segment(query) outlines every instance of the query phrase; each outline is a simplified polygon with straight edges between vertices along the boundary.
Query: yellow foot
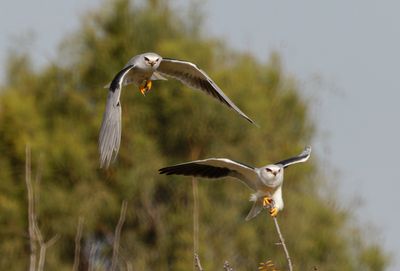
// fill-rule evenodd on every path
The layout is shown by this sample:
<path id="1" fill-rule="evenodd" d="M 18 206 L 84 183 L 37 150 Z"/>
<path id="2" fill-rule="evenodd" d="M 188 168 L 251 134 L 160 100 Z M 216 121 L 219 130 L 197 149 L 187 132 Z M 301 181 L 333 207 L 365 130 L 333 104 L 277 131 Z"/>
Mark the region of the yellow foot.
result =
<path id="1" fill-rule="evenodd" d="M 273 200 L 272 199 L 268 197 L 264 197 L 263 201 L 263 205 L 264 207 L 268 207 L 272 205 L 270 204 L 273 204 Z"/>
<path id="2" fill-rule="evenodd" d="M 272 217 L 276 217 L 279 211 L 278 210 L 274 205 L 274 203 L 273 199 L 272 199 L 268 197 L 264 197 L 263 200 L 263 207 L 266 208 L 270 208 L 270 214 Z"/>
<path id="3" fill-rule="evenodd" d="M 152 86 L 152 81 L 150 80 L 146 80 L 146 82 L 140 86 L 139 85 L 139 89 L 143 96 L 144 95 L 145 97 L 146 92 L 150 90 Z"/>
<path id="4" fill-rule="evenodd" d="M 271 207 L 270 214 L 272 217 L 276 217 L 279 211 L 278 210 L 276 207 L 273 207 L 272 209 Z"/>

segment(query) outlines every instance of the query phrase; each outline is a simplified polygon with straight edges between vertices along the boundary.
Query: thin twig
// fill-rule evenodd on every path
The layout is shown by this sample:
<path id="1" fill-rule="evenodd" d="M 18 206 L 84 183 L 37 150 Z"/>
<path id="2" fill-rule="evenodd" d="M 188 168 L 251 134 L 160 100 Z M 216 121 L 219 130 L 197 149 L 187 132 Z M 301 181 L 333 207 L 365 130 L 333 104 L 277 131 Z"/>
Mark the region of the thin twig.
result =
<path id="1" fill-rule="evenodd" d="M 45 262 L 46 252 L 47 248 L 53 245 L 58 239 L 60 235 L 56 235 L 47 242 L 44 242 L 43 236 L 38 225 L 37 221 L 36 206 L 37 200 L 35 191 L 32 185 L 31 155 L 30 145 L 26 145 L 26 166 L 25 164 L 26 175 L 25 177 L 28 194 L 28 219 L 29 227 L 30 247 L 31 251 L 30 256 L 30 262 L 29 271 L 43 271 Z M 40 174 L 37 174 L 36 179 L 36 185 L 40 180 Z M 38 243 L 40 248 L 39 259 L 37 253 L 37 247 Z M 38 265 L 36 270 L 36 264 Z"/>
<path id="2" fill-rule="evenodd" d="M 128 201 L 124 200 L 121 207 L 120 217 L 118 223 L 116 227 L 114 239 L 113 250 L 112 262 L 110 271 L 114 271 L 117 265 L 118 256 L 119 250 L 119 246 L 121 231 L 125 220 L 127 207 L 127 202 Z"/>
<path id="3" fill-rule="evenodd" d="M 198 249 L 199 231 L 199 208 L 198 189 L 198 182 L 197 180 L 194 176 L 192 179 L 193 200 L 193 249 L 194 254 L 199 253 Z"/>
<path id="4" fill-rule="evenodd" d="M 199 256 L 198 257 L 199 249 L 199 204 L 198 187 L 198 183 L 197 178 L 193 177 L 192 178 L 192 182 L 193 204 L 193 245 L 194 261 L 194 265 L 193 269 L 194 271 L 198 270 L 202 270 L 200 263 Z M 191 160 L 197 160 L 200 154 L 201 150 L 202 149 L 197 146 L 191 146 L 191 150 L 190 154 Z"/>
<path id="5" fill-rule="evenodd" d="M 55 243 L 59 238 L 60 236 L 57 234 L 47 242 L 45 243 L 40 243 L 40 251 L 38 267 L 38 271 L 42 271 L 44 270 L 44 266 L 47 249 L 48 248 L 55 244 Z"/>
<path id="6" fill-rule="evenodd" d="M 38 271 L 42 271 L 44 267 L 44 264 L 46 252 L 47 247 L 45 245 L 41 245 L 43 246 L 40 246 L 40 253 L 38 267 Z"/>
<path id="7" fill-rule="evenodd" d="M 91 244 L 90 252 L 89 253 L 88 270 L 89 271 L 93 271 L 94 259 L 95 255 L 97 248 L 96 250 L 96 246 L 95 244 Z"/>
<path id="8" fill-rule="evenodd" d="M 286 246 L 285 241 L 281 233 L 279 225 L 277 219 L 277 217 L 273 217 L 274 223 L 280 240 L 280 244 L 281 244 L 284 250 L 285 255 L 288 263 L 289 271 L 293 271 L 293 268 L 290 256 Z"/>
<path id="9" fill-rule="evenodd" d="M 60 234 L 57 234 L 50 239 L 50 240 L 45 243 L 46 247 L 48 248 L 52 246 L 57 242 L 60 237 Z"/>
<path id="10" fill-rule="evenodd" d="M 39 155 L 38 163 L 36 171 L 35 178 L 33 183 L 34 199 L 35 200 L 34 204 L 35 212 L 35 216 L 38 217 L 39 215 L 37 205 L 38 207 L 38 203 L 40 200 L 40 190 L 38 189 L 40 186 L 43 168 L 43 162 L 42 155 Z"/>
<path id="11" fill-rule="evenodd" d="M 34 228 L 36 240 L 39 244 L 39 246 L 42 246 L 44 243 L 44 241 L 40 230 L 37 223 L 36 215 L 35 213 L 34 220 Z"/>
<path id="12" fill-rule="evenodd" d="M 32 187 L 31 176 L 31 153 L 30 146 L 26 144 L 26 150 L 25 173 L 25 179 L 27 188 L 28 196 L 28 224 L 30 243 L 30 260 L 29 271 L 36 271 L 37 249 L 35 229 L 35 211 L 34 204 L 35 206 L 34 197 L 34 192 Z"/>
<path id="13" fill-rule="evenodd" d="M 200 259 L 197 253 L 195 253 L 194 256 L 194 262 L 195 262 L 194 264 L 195 270 L 200 271 L 204 271 L 204 270 L 201 265 Z"/>
<path id="14" fill-rule="evenodd" d="M 80 256 L 81 244 L 81 240 L 83 228 L 84 218 L 82 217 L 80 217 L 78 223 L 77 232 L 75 238 L 75 247 L 74 262 L 72 271 L 78 271 L 78 269 L 80 262 Z"/>

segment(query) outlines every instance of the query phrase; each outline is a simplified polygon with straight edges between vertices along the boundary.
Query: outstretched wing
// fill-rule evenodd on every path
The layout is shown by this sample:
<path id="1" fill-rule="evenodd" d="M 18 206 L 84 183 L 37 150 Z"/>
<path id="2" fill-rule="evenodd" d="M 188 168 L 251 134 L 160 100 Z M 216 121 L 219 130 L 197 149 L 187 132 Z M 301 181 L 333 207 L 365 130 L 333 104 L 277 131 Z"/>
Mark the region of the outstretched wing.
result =
<path id="1" fill-rule="evenodd" d="M 159 174 L 173 175 L 198 176 L 208 178 L 217 178 L 229 176 L 234 177 L 240 180 L 253 190 L 256 190 L 258 179 L 258 177 L 255 171 L 252 167 L 233 161 L 229 159 L 221 158 L 209 158 L 211 159 L 199 160 L 175 165 L 159 169 Z"/>
<path id="2" fill-rule="evenodd" d="M 125 76 L 135 65 L 130 65 L 121 70 L 114 78 L 110 84 L 109 91 L 107 99 L 106 106 L 100 131 L 99 141 L 100 163 L 100 167 L 108 167 L 113 159 L 113 156 L 116 157 L 119 150 L 121 138 L 121 110 L 120 97 L 122 85 Z"/>
<path id="3" fill-rule="evenodd" d="M 278 165 L 281 165 L 285 168 L 293 164 L 294 164 L 307 161 L 309 159 L 311 152 L 311 146 L 307 146 L 303 151 L 302 153 L 297 156 L 283 160 L 277 163 L 274 164 Z"/>
<path id="4" fill-rule="evenodd" d="M 250 122 L 254 124 L 254 121 L 252 120 L 239 109 L 224 93 L 213 81 L 208 75 L 194 64 L 186 61 L 175 60 L 173 59 L 163 58 L 157 70 L 161 74 L 165 76 L 174 78 L 180 81 L 189 87 L 203 91 L 217 99 L 222 103 L 234 110 L 243 117 Z"/>

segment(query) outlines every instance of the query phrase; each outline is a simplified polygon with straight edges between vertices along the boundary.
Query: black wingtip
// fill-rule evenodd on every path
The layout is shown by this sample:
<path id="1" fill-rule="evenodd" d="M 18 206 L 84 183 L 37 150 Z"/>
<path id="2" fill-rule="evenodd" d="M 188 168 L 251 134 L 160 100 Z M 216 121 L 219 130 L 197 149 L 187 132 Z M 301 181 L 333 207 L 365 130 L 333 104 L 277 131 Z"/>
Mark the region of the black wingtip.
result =
<path id="1" fill-rule="evenodd" d="M 236 108 L 233 107 L 229 105 L 229 107 L 239 114 L 239 115 L 252 124 L 258 128 L 260 128 L 260 125 L 253 120 L 241 111 L 240 109 Z"/>

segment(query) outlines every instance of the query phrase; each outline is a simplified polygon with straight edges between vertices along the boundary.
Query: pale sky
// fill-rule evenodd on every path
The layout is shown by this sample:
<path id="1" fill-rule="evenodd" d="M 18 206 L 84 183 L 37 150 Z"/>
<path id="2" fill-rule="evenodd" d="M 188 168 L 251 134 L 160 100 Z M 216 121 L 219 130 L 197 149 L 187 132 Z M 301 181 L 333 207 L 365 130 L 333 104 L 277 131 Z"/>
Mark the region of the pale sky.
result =
<path id="1" fill-rule="evenodd" d="M 393 254 L 394 265 L 388 270 L 400 270 L 400 217 L 395 205 L 400 203 L 398 192 L 400 188 L 400 172 L 397 168 L 397 158 L 400 151 L 399 139 L 400 93 L 399 69 L 400 57 L 400 1 L 371 1 L 367 0 L 347 1 L 342 0 L 330 1 L 285 1 L 257 0 L 214 1 L 208 0 L 202 8 L 206 16 L 205 32 L 229 42 L 232 48 L 252 53 L 265 62 L 272 51 L 278 51 L 282 57 L 285 69 L 298 80 L 304 95 L 312 98 L 311 108 L 320 133 L 312 147 L 320 158 L 328 163 L 328 175 L 334 168 L 338 172 L 331 180 L 334 185 L 338 184 L 339 188 L 335 193 L 344 206 L 350 207 L 360 199 L 362 203 L 355 208 L 355 212 L 364 229 L 372 228 L 372 239 L 379 242 Z M 73 0 L 65 1 L 43 0 L 35 1 L 16 0 L 0 2 L 0 63 L 0 80 L 4 78 L 4 65 L 8 48 L 14 47 L 33 32 L 33 42 L 23 45 L 31 51 L 35 61 L 39 66 L 48 64 L 55 56 L 57 47 L 63 37 L 78 28 L 80 18 L 88 8 L 99 6 L 101 0 Z M 175 5 L 183 7 L 187 1 L 177 0 Z"/>

